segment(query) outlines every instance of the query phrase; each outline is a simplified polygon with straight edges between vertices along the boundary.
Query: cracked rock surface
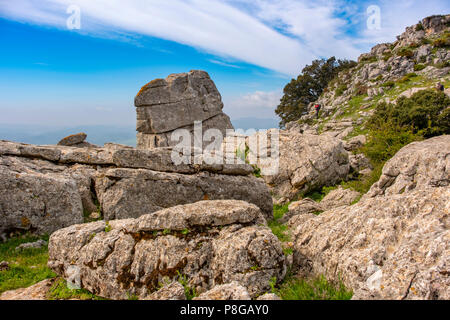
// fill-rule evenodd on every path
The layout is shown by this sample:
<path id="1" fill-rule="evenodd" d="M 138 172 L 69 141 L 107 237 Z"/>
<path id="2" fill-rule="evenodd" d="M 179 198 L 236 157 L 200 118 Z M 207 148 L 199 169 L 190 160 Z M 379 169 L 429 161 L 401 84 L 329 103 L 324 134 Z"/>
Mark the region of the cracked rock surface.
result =
<path id="1" fill-rule="evenodd" d="M 50 233 L 65 227 L 84 222 L 83 213 L 100 212 L 106 220 L 132 218 L 170 207 L 205 200 L 238 199 L 256 204 L 268 219 L 272 216 L 272 199 L 263 180 L 250 176 L 254 169 L 249 165 L 244 164 L 228 165 L 175 165 L 171 160 L 171 149 L 167 148 L 148 150 L 139 150 L 121 145 L 109 144 L 102 148 L 82 148 L 63 146 L 37 146 L 0 140 L 0 233 L 18 230 L 25 230 L 40 234 Z"/>
<path id="2" fill-rule="evenodd" d="M 51 236 L 49 244 L 49 267 L 66 279 L 73 278 L 74 271 L 78 275 L 82 287 L 97 295 L 112 299 L 126 299 L 132 294 L 144 300 L 156 296 L 161 284 L 185 279 L 189 287 L 194 288 L 200 295 L 216 286 L 236 281 L 247 289 L 250 296 L 254 297 L 269 289 L 270 278 L 283 279 L 286 272 L 285 259 L 280 242 L 267 226 L 261 211 L 257 206 L 239 200 L 218 200 L 216 201 L 205 201 L 169 208 L 133 219 L 117 220 L 107 223 L 103 221 L 73 226 L 57 231 Z"/>
<path id="3" fill-rule="evenodd" d="M 450 233 L 449 229 L 450 197 L 450 136 L 446 135 L 419 142 L 415 142 L 401 149 L 385 166 L 380 180 L 372 186 L 371 190 L 356 205 L 339 207 L 325 212 L 318 216 L 310 215 L 300 215 L 293 217 L 289 223 L 293 227 L 296 262 L 305 273 L 316 274 L 325 274 L 331 280 L 337 281 L 341 280 L 355 292 L 353 299 L 450 299 Z"/>

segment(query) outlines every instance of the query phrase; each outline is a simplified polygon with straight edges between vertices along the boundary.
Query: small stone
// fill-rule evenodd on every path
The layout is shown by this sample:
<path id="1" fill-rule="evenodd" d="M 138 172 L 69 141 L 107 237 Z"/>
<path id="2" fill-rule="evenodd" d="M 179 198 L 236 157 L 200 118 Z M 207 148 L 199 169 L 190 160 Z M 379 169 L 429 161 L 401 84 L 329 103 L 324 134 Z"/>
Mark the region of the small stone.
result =
<path id="1" fill-rule="evenodd" d="M 71 135 L 64 138 L 60 141 L 59 140 L 58 145 L 63 146 L 72 146 L 83 143 L 87 137 L 87 134 L 83 133 L 76 133 L 78 134 Z"/>
<path id="2" fill-rule="evenodd" d="M 1 261 L 3 262 L 0 262 L 0 271 L 5 271 L 9 270 L 9 263 L 5 261 Z"/>
<path id="3" fill-rule="evenodd" d="M 267 293 L 257 298 L 257 300 L 261 301 L 266 300 L 282 300 L 278 295 L 271 293 Z"/>
<path id="4" fill-rule="evenodd" d="M 30 249 L 39 249 L 46 245 L 47 243 L 47 242 L 43 240 L 39 240 L 35 242 L 26 243 L 22 244 L 15 248 L 15 251 L 18 251 Z"/>
<path id="5" fill-rule="evenodd" d="M 96 211 L 97 212 L 92 212 L 89 216 L 89 218 L 95 220 L 101 218 L 101 214 L 100 213 Z"/>

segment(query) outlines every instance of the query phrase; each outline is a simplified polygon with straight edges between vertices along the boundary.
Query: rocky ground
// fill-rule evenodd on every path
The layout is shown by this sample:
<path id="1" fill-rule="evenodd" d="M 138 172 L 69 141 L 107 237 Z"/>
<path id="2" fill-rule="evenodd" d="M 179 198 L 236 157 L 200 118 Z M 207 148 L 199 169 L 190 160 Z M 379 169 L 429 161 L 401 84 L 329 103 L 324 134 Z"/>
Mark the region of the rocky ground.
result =
<path id="1" fill-rule="evenodd" d="M 450 299 L 450 235 L 449 231 L 450 195 L 450 135 L 443 135 L 406 144 L 386 161 L 375 163 L 363 152 L 370 135 L 367 122 L 381 101 L 395 103 L 401 96 L 408 97 L 424 89 L 432 88 L 439 82 L 450 87 L 449 15 L 428 17 L 408 29 L 393 44 L 381 44 L 361 56 L 353 69 L 341 72 L 318 101 L 323 107 L 320 119 L 316 119 L 313 108 L 298 121 L 290 123 L 280 133 L 280 171 L 275 175 L 265 175 L 264 159 L 260 158 L 256 168 L 247 164 L 219 165 L 174 165 L 170 159 L 171 149 L 167 143 L 168 134 L 179 128 L 190 128 L 191 119 L 179 116 L 186 113 L 224 130 L 230 127 L 219 93 L 206 72 L 196 71 L 155 80 L 143 87 L 135 99 L 139 149 L 110 144 L 101 147 L 90 144 L 82 133 L 65 138 L 56 146 L 34 146 L 0 140 L 0 235 L 7 244 L 0 244 L 0 299 L 191 299 L 246 300 L 307 299 Z M 20 268 L 33 275 L 32 280 L 20 282 L 26 289 L 12 285 L 13 275 Z M 51 234 L 48 242 L 9 237 L 25 232 L 37 235 Z M 225 140 L 224 153 L 239 153 L 235 145 Z M 66 281 L 81 286 L 78 290 L 67 289 Z M 245 146 L 250 138 L 235 136 Z"/>

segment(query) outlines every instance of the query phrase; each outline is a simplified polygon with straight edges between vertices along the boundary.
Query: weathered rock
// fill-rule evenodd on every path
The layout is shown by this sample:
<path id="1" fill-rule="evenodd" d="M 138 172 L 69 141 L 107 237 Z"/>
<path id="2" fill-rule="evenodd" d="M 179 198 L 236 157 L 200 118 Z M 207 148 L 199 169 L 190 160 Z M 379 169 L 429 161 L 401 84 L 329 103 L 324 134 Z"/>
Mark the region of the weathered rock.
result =
<path id="1" fill-rule="evenodd" d="M 173 282 L 167 285 L 166 285 L 162 288 L 148 296 L 148 300 L 186 300 L 185 290 L 183 286 L 178 282 Z"/>
<path id="2" fill-rule="evenodd" d="M 9 263 L 5 261 L 1 261 L 3 262 L 0 262 L 0 271 L 4 271 L 9 270 Z"/>
<path id="3" fill-rule="evenodd" d="M 220 130 L 224 137 L 227 129 L 233 129 L 230 119 L 222 112 L 223 106 L 221 96 L 214 83 L 205 71 L 192 71 L 187 73 L 169 75 L 166 79 L 155 79 L 141 89 L 135 99 L 135 103 L 137 114 L 137 145 L 139 149 L 173 146 L 179 142 L 171 140 L 171 133 L 178 129 L 187 129 L 193 138 L 194 121 L 202 121 L 203 132 L 211 128 Z"/>
<path id="4" fill-rule="evenodd" d="M 23 288 L 4 292 L 4 293 L 0 294 L 0 300 L 47 300 L 47 295 L 49 291 L 55 280 L 56 279 L 48 279 L 40 282 L 27 288 Z"/>
<path id="5" fill-rule="evenodd" d="M 299 265 L 305 273 L 324 274 L 331 280 L 337 281 L 341 280 L 355 292 L 355 299 L 367 298 L 390 299 L 450 299 L 450 279 L 448 275 L 448 267 L 450 263 L 450 232 L 448 226 L 450 187 L 450 135 L 413 143 L 400 150 L 385 166 L 381 178 L 359 202 L 352 206 L 346 206 L 326 211 L 319 216 L 307 215 L 295 216 L 289 224 L 294 227 L 295 250 L 294 254 Z"/>
<path id="6" fill-rule="evenodd" d="M 350 139 L 344 144 L 344 148 L 348 151 L 351 151 L 359 149 L 361 147 L 366 144 L 367 140 L 365 135 L 359 135 Z"/>
<path id="7" fill-rule="evenodd" d="M 281 223 L 285 223 L 287 222 L 293 217 L 297 215 L 312 214 L 316 214 L 323 211 L 321 204 L 309 198 L 305 198 L 301 200 L 294 202 L 291 203 L 288 208 L 289 210 L 280 220 Z"/>
<path id="8" fill-rule="evenodd" d="M 364 170 L 367 169 L 373 169 L 373 167 L 371 164 L 370 160 L 363 154 L 354 154 L 350 153 L 349 155 L 349 159 L 351 171 L 359 173 Z"/>
<path id="9" fill-rule="evenodd" d="M 47 245 L 47 242 L 43 240 L 39 240 L 35 242 L 25 243 L 20 245 L 15 248 L 15 251 L 18 251 L 32 249 L 39 249 Z"/>
<path id="10" fill-rule="evenodd" d="M 72 146 L 80 144 L 84 142 L 85 142 L 86 138 L 87 138 L 87 134 L 83 133 L 79 133 L 77 134 L 71 135 L 64 138 L 59 142 L 58 141 L 58 145 L 65 146 Z"/>
<path id="11" fill-rule="evenodd" d="M 282 300 L 278 295 L 271 293 L 267 293 L 257 298 L 257 300 L 262 301 L 268 301 L 270 300 L 274 301 L 278 300 Z"/>
<path id="12" fill-rule="evenodd" d="M 166 209 L 135 219 L 109 221 L 109 225 L 103 221 L 73 226 L 57 231 L 50 237 L 48 266 L 65 278 L 77 269 L 82 287 L 100 296 L 115 299 L 125 299 L 132 294 L 144 299 L 157 290 L 159 282 L 164 279 L 175 281 L 182 275 L 188 285 L 199 293 L 203 293 L 218 285 L 236 281 L 247 289 L 251 297 L 255 296 L 268 289 L 271 278 L 283 279 L 286 271 L 284 255 L 279 241 L 265 225 L 265 221 L 259 208 L 246 202 L 234 200 L 206 201 Z"/>
<path id="13" fill-rule="evenodd" d="M 342 141 L 328 135 L 319 135 L 301 134 L 293 131 L 284 132 L 280 132 L 280 153 L 279 170 L 278 174 L 270 176 L 262 176 L 271 189 L 275 197 L 284 197 L 292 199 L 298 194 L 303 193 L 329 185 L 332 185 L 346 178 L 350 169 L 348 156 L 347 152 L 344 148 Z"/>
<path id="14" fill-rule="evenodd" d="M 141 215 L 154 212 L 164 208 L 205 200 L 216 200 L 229 199 L 244 200 L 259 206 L 267 219 L 271 219 L 273 207 L 272 200 L 268 189 L 262 180 L 251 177 L 222 175 L 204 172 L 193 175 L 189 175 L 174 173 L 165 173 L 141 169 L 137 170 L 129 169 L 110 169 L 103 172 L 95 179 L 96 193 L 102 209 L 103 215 L 106 220 L 130 218 L 136 218 Z"/>
<path id="15" fill-rule="evenodd" d="M 246 288 L 241 285 L 238 282 L 234 281 L 227 284 L 215 286 L 214 288 L 204 293 L 193 299 L 194 300 L 252 300 Z"/>
<path id="16" fill-rule="evenodd" d="M 22 158 L 0 156 L 0 223 L 3 230 L 15 230 L 20 229 L 34 232 L 38 234 L 51 233 L 56 230 L 74 224 L 83 222 L 83 214 L 82 201 L 75 181 L 69 177 L 59 174 L 60 168 L 50 162 L 39 160 L 30 160 Z"/>
<path id="17" fill-rule="evenodd" d="M 340 186 L 336 189 L 331 191 L 324 197 L 320 203 L 322 210 L 327 210 L 338 207 L 346 205 L 351 205 L 355 201 L 361 197 L 361 195 L 359 192 L 349 189 L 345 189 Z"/>
<path id="18" fill-rule="evenodd" d="M 31 231 L 38 234 L 51 233 L 58 229 L 83 222 L 84 213 L 100 212 L 106 219 L 129 218 L 151 213 L 164 208 L 204 200 L 237 199 L 257 204 L 269 220 L 272 216 L 272 201 L 270 193 L 263 180 L 251 176 L 253 169 L 249 164 L 235 164 L 209 165 L 202 161 L 197 164 L 185 164 L 175 165 L 171 159 L 171 149 L 161 148 L 150 150 L 138 150 L 133 148 L 109 144 L 102 148 L 92 148 L 86 149 L 61 146 L 35 146 L 4 141 L 0 141 L 0 238 L 18 229 Z"/>

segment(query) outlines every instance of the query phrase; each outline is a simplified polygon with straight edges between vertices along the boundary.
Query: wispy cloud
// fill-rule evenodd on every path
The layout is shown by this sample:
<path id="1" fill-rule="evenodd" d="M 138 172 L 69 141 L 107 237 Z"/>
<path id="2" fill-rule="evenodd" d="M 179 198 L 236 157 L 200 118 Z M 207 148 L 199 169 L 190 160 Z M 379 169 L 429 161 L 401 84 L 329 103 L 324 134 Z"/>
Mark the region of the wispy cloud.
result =
<path id="1" fill-rule="evenodd" d="M 242 67 L 232 64 L 217 60 L 213 59 L 209 59 L 208 61 L 215 64 L 231 68 L 235 68 L 239 69 Z"/>
<path id="2" fill-rule="evenodd" d="M 0 0 L 0 17 L 40 25 L 51 26 L 62 29 L 66 28 L 66 21 L 69 15 L 66 11 L 69 5 L 78 5 L 81 9 L 82 28 L 80 33 L 98 36 L 107 36 L 134 41 L 141 36 L 152 36 L 184 44 L 215 55 L 221 58 L 242 61 L 292 76 L 297 74 L 305 64 L 318 57 L 328 57 L 334 55 L 341 58 L 355 58 L 364 50 L 380 41 L 390 41 L 408 25 L 429 14 L 443 14 L 448 12 L 450 4 L 445 0 L 430 0 L 425 2 L 417 0 L 394 1 L 380 0 L 375 2 L 382 8 L 382 29 L 376 32 L 370 31 L 365 27 L 366 7 L 372 3 L 368 1 L 361 2 L 338 0 L 275 0 L 271 1 L 259 0 L 147 0 L 95 0 Z M 233 65 L 214 58 L 211 62 L 233 67 Z"/>

